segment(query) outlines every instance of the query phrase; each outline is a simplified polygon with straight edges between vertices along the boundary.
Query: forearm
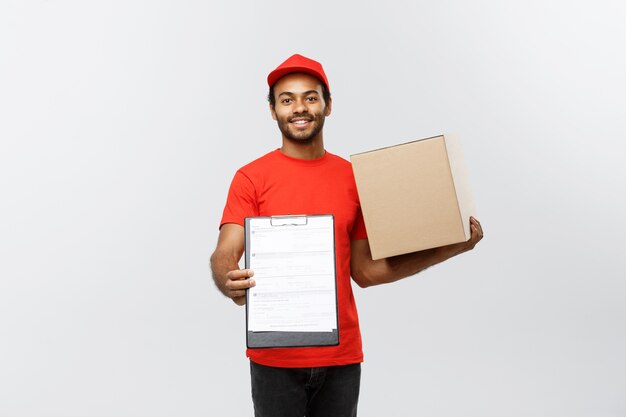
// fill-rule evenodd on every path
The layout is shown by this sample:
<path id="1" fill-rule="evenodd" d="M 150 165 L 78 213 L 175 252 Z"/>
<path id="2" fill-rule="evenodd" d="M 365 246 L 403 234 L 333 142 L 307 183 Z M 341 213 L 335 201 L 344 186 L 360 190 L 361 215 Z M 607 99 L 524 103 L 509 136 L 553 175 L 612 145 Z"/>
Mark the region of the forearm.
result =
<path id="1" fill-rule="evenodd" d="M 352 277 L 358 285 L 365 288 L 370 286 L 390 283 L 418 273 L 429 267 L 444 261 L 459 254 L 471 249 L 466 242 L 421 251 L 387 258 L 378 260 L 372 260 L 368 245 L 365 241 L 356 244 L 353 248 L 360 251 L 361 255 L 356 258 L 352 265 Z"/>
<path id="2" fill-rule="evenodd" d="M 468 250 L 463 243 L 435 248 L 393 257 L 382 259 L 377 272 L 372 278 L 371 285 L 375 285 L 393 282 L 409 276 L 414 275 L 432 266 L 442 262 Z"/>
<path id="3" fill-rule="evenodd" d="M 253 272 L 249 270 L 240 270 L 238 263 L 244 251 L 244 229 L 241 225 L 228 223 L 222 226 L 218 240 L 217 248 L 210 258 L 210 264 L 214 281 L 220 291 L 238 305 L 243 305 L 246 301 L 246 290 L 256 284 L 252 278 Z"/>
<path id="4" fill-rule="evenodd" d="M 239 269 L 238 261 L 231 255 L 219 251 L 215 251 L 210 259 L 210 265 L 214 282 L 217 287 L 224 295 L 229 296 L 230 289 L 225 285 L 229 280 L 227 275 L 229 271 L 238 270 Z"/>
<path id="5" fill-rule="evenodd" d="M 359 286 L 366 287 L 392 282 L 415 274 L 427 268 L 467 251 L 472 250 L 483 237 L 482 227 L 476 218 L 470 216 L 470 227 L 471 233 L 469 241 L 426 250 L 373 261 L 367 239 L 356 240 L 351 243 L 351 267 L 352 277 Z"/>

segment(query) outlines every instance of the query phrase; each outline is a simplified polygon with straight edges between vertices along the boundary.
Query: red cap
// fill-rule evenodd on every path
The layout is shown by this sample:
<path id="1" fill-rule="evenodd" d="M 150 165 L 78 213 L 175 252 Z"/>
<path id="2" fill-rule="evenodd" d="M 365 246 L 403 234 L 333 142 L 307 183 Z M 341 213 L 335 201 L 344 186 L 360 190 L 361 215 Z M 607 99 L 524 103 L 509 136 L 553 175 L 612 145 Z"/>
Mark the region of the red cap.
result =
<path id="1" fill-rule="evenodd" d="M 270 89 L 279 79 L 288 74 L 298 72 L 306 73 L 315 77 L 324 83 L 327 89 L 330 90 L 328 80 L 321 64 L 318 62 L 298 54 L 294 54 L 275 69 L 269 74 L 267 79 Z"/>

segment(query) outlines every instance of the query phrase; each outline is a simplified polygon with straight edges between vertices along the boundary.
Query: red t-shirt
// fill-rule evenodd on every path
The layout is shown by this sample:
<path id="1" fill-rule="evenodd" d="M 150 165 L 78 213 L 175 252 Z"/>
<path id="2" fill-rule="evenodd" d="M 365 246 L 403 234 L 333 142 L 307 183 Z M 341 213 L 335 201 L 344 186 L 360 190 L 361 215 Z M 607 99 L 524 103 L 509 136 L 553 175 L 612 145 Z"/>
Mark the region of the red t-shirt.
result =
<path id="1" fill-rule="evenodd" d="M 235 223 L 243 226 L 245 217 L 296 214 L 333 214 L 335 225 L 337 288 L 339 327 L 339 345 L 326 347 L 247 349 L 247 356 L 253 361 L 263 365 L 279 367 L 317 367 L 358 363 L 363 361 L 361 337 L 356 306 L 351 286 L 350 269 L 350 240 L 367 238 L 351 166 L 348 161 L 327 152 L 320 159 L 304 160 L 288 157 L 279 150 L 275 150 L 243 167 L 237 171 L 232 182 L 220 226 L 226 223 Z"/>

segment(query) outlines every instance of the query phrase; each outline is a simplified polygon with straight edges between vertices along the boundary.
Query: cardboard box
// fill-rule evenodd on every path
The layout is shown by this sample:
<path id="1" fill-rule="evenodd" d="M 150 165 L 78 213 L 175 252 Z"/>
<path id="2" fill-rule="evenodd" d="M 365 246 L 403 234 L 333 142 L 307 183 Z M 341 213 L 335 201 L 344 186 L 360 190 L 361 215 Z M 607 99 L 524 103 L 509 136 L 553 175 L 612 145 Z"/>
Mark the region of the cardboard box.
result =
<path id="1" fill-rule="evenodd" d="M 466 241 L 470 238 L 469 219 L 474 213 L 462 154 L 458 140 L 455 136 L 447 134 L 358 154 L 351 155 L 351 159 L 373 259 L 378 259 Z"/>

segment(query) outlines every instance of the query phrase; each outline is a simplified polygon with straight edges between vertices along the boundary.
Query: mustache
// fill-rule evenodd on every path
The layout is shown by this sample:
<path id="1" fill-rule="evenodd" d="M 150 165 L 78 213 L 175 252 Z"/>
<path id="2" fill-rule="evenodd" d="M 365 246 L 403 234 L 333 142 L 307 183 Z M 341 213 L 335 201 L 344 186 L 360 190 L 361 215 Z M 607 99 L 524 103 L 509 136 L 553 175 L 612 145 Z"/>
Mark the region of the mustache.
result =
<path id="1" fill-rule="evenodd" d="M 316 119 L 315 116 L 311 115 L 298 115 L 296 114 L 288 119 L 289 122 L 293 121 L 295 119 L 304 119 L 308 121 L 313 121 Z"/>

